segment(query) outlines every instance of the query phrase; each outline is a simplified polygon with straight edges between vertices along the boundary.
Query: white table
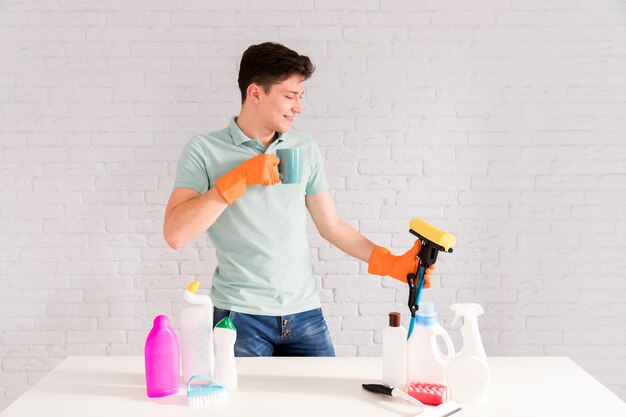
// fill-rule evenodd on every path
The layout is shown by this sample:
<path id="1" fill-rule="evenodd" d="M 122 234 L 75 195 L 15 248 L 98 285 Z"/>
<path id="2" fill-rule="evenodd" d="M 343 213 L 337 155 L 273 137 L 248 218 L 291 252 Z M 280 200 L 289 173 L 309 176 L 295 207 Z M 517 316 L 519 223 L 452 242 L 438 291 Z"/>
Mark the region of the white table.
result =
<path id="1" fill-rule="evenodd" d="M 142 417 L 181 416 L 287 416 L 291 417 L 308 416 L 322 417 L 331 416 L 414 416 L 420 409 L 399 400 L 366 392 L 361 388 L 362 383 L 377 382 L 381 369 L 381 357 L 345 358 L 237 358 L 239 377 L 239 389 L 230 393 L 227 400 L 212 409 L 187 407 L 183 385 L 177 395 L 154 399 L 146 397 L 143 357 L 69 357 L 0 414 L 0 417 L 49 416 L 100 416 L 107 417 L 138 416 Z M 491 383 L 486 402 L 479 405 L 462 405 L 463 409 L 455 417 L 479 416 L 484 417 L 538 417 L 543 416 L 626 417 L 626 404 L 569 359 L 564 357 L 493 357 L 488 359 L 491 370 Z"/>

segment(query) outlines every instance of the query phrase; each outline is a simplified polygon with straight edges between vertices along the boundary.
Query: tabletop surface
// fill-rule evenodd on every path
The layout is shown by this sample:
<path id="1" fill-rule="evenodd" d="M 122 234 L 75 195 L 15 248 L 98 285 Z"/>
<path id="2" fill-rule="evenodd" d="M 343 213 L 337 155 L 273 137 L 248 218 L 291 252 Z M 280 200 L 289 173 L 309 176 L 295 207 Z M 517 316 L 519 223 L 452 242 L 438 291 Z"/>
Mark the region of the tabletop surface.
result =
<path id="1" fill-rule="evenodd" d="M 210 414 L 222 416 L 329 416 L 352 415 L 359 417 L 376 416 L 416 416 L 420 409 L 397 399 L 370 393 L 362 390 L 361 383 L 379 383 L 382 362 L 380 357 L 336 358 L 237 358 L 239 385 L 237 390 L 229 392 L 226 400 L 210 408 L 192 408 L 187 405 L 185 391 L 182 384 L 178 394 L 168 397 L 151 399 L 146 396 L 143 357 L 76 357 L 66 359 L 1 413 L 0 417 L 33 416 L 151 416 L 205 416 Z M 626 417 L 626 404 L 567 357 L 489 357 L 488 361 L 491 373 L 491 381 L 486 400 L 480 405 L 461 404 L 462 410 L 455 417 L 600 416 Z"/>

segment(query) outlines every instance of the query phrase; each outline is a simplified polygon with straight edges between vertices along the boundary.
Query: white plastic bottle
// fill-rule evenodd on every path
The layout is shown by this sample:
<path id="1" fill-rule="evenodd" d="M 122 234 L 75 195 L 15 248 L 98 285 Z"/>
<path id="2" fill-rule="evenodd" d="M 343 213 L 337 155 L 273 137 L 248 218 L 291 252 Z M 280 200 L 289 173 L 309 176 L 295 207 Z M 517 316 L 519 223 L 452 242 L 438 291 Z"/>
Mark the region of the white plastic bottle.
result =
<path id="1" fill-rule="evenodd" d="M 437 314 L 432 303 L 421 303 L 416 316 L 416 322 L 407 344 L 407 385 L 414 383 L 426 383 L 431 384 L 446 385 L 446 366 L 454 354 L 454 347 L 451 338 L 444 328 L 437 323 Z M 445 356 L 439 348 L 437 338 L 442 338 L 446 345 L 448 352 Z"/>
<path id="2" fill-rule="evenodd" d="M 406 383 L 406 363 L 407 331 L 401 324 L 401 316 L 399 312 L 389 313 L 389 326 L 383 332 L 383 351 L 382 374 L 382 382 L 387 385 L 404 390 Z"/>
<path id="3" fill-rule="evenodd" d="M 215 351 L 215 373 L 214 377 L 218 383 L 229 389 L 236 389 L 238 380 L 234 352 L 234 346 L 237 336 L 236 329 L 230 317 L 226 317 L 217 323 L 214 329 Z"/>
<path id="4" fill-rule="evenodd" d="M 451 398 L 456 401 L 464 403 L 479 403 L 485 398 L 489 383 L 490 375 L 485 352 L 478 326 L 477 317 L 485 312 L 481 305 L 473 303 L 460 303 L 449 306 L 456 314 L 453 325 L 462 317 L 463 323 L 461 330 L 463 341 L 463 346 L 459 353 L 453 358 L 447 368 L 447 377 Z"/>
<path id="5" fill-rule="evenodd" d="M 194 305 L 185 308 L 181 313 L 181 353 L 183 377 L 186 384 L 193 375 L 213 376 L 213 341 L 212 336 L 213 314 L 213 305 L 210 296 L 196 294 L 201 283 L 197 280 L 190 283 L 184 293 L 184 297 L 187 302 Z"/>

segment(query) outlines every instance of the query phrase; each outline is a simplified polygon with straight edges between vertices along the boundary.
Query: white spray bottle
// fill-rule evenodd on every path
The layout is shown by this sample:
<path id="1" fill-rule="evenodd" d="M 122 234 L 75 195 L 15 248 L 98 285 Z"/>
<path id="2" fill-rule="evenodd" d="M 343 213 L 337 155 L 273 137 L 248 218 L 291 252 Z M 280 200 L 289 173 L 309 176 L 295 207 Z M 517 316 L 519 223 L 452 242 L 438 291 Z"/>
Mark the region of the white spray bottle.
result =
<path id="1" fill-rule="evenodd" d="M 464 403 L 480 403 L 485 397 L 489 383 L 489 370 L 486 360 L 486 355 L 478 327 L 477 317 L 484 313 L 482 306 L 474 303 L 458 303 L 449 306 L 456 314 L 453 322 L 453 326 L 463 317 L 463 323 L 461 330 L 463 341 L 463 347 L 453 358 L 448 365 L 446 371 L 447 381 L 451 398 L 456 401 Z"/>
<path id="2" fill-rule="evenodd" d="M 183 377 L 186 384 L 193 375 L 213 376 L 214 361 L 212 332 L 213 320 L 213 304 L 211 298 L 206 295 L 196 294 L 200 285 L 199 281 L 196 280 L 189 284 L 184 292 L 184 300 L 193 305 L 184 309 L 181 313 L 180 319 L 181 323 L 181 350 Z"/>

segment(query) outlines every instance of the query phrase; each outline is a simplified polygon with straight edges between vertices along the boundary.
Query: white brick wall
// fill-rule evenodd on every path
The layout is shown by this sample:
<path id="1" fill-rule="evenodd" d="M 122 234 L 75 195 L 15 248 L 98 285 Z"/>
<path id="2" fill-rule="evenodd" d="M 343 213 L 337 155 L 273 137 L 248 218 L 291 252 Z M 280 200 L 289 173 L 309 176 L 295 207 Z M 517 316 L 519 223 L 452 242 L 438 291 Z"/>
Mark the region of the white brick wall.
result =
<path id="1" fill-rule="evenodd" d="M 173 182 L 176 160 L 183 144 L 194 133 L 222 128 L 239 107 L 236 73 L 239 56 L 249 44 L 274 39 L 310 56 L 319 68 L 307 86 L 305 112 L 296 126 L 314 136 L 322 147 L 339 212 L 372 240 L 401 252 L 411 243 L 407 222 L 416 215 L 456 234 L 459 242 L 453 254 L 441 255 L 436 281 L 425 297 L 435 301 L 445 325 L 451 323 L 447 305 L 456 301 L 482 302 L 487 312 L 480 322 L 489 355 L 568 355 L 626 400 L 626 53 L 626 5 L 620 0 L 482 0 L 478 1 L 318 0 L 243 2 L 202 0 L 109 2 L 90 0 L 9 0 L 0 4 L 0 410 L 68 355 L 140 355 L 151 318 L 160 313 L 176 316 L 182 307 L 180 291 L 191 277 L 201 277 L 207 287 L 216 256 L 204 236 L 176 253 L 165 246 L 161 233 L 163 210 Z M 321 297 L 339 355 L 378 355 L 387 312 L 396 308 L 406 314 L 407 288 L 394 281 L 367 276 L 365 266 L 328 246 L 311 227 L 311 244 L 322 285 Z"/>

